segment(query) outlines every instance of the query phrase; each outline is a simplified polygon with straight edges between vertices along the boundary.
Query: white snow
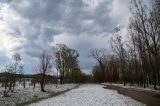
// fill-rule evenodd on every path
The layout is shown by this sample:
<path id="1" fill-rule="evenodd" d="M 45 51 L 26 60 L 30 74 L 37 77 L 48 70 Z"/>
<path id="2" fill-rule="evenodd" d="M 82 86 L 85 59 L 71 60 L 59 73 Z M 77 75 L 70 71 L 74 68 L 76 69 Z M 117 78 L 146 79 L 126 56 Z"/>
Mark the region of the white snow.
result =
<path id="1" fill-rule="evenodd" d="M 60 95 L 56 97 L 51 98 L 44 100 L 41 101 L 30 105 L 28 106 L 145 106 L 145 105 L 130 98 L 119 94 L 114 90 L 104 89 L 102 85 L 90 84 L 88 85 L 83 85 L 76 89 L 74 89 L 64 94 Z"/>
<path id="2" fill-rule="evenodd" d="M 147 91 L 154 92 L 158 94 L 160 94 L 160 90 L 159 92 L 160 88 L 160 86 L 157 85 L 158 90 L 154 90 L 154 89 L 153 85 L 150 85 L 148 89 L 148 87 L 144 88 L 143 86 L 137 86 L 136 84 L 132 86 L 131 86 L 127 83 L 124 87 L 123 84 L 117 83 L 101 83 L 104 85 L 111 85 L 118 86 L 124 88 L 129 88 L 134 89 L 138 91 Z"/>
<path id="3" fill-rule="evenodd" d="M 40 85 L 36 85 L 36 86 L 34 89 L 33 86 L 26 86 L 26 88 L 23 88 L 23 86 L 16 86 L 14 93 L 10 94 L 12 96 L 8 97 L 3 97 L 3 92 L 4 88 L 2 86 L 0 89 L 0 106 L 14 106 L 19 103 L 26 102 L 36 98 L 47 97 L 48 97 L 52 94 L 58 92 L 64 91 L 70 89 L 71 89 L 77 86 L 77 84 L 67 84 L 59 85 L 59 83 L 57 89 L 55 84 L 49 84 L 51 85 L 47 85 L 46 84 L 45 89 L 47 92 L 41 92 L 40 87 Z"/>

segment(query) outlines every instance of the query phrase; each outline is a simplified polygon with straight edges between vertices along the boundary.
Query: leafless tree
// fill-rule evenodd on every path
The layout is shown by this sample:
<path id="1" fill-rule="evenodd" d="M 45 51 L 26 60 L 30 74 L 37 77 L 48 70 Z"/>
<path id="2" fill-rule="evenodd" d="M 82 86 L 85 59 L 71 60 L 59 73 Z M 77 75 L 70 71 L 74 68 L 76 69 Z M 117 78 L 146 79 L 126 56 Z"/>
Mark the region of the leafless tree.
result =
<path id="1" fill-rule="evenodd" d="M 17 76 L 16 78 L 17 70 L 19 64 L 22 59 L 20 54 L 19 53 L 15 53 L 13 56 L 13 58 L 14 64 L 13 62 L 14 71 L 15 72 L 11 73 L 15 75 L 12 75 L 13 79 L 13 83 L 11 84 L 10 85 L 10 89 L 13 93 L 15 87 L 16 81 Z"/>
<path id="2" fill-rule="evenodd" d="M 149 6 L 145 4 L 146 3 L 142 0 L 133 0 L 132 2 L 132 6 L 131 10 L 132 14 L 130 18 L 130 20 L 128 28 L 128 37 L 129 43 L 125 42 L 124 42 L 122 38 L 121 29 L 118 27 L 114 29 L 114 31 L 113 35 L 111 39 L 111 45 L 115 53 L 115 54 L 114 58 L 107 58 L 107 61 L 102 63 L 105 64 L 105 72 L 107 79 L 107 81 L 111 81 L 112 82 L 114 78 L 115 77 L 117 77 L 114 81 L 119 80 L 117 81 L 121 81 L 121 77 L 123 78 L 124 86 L 128 81 L 131 85 L 136 83 L 139 86 L 147 87 L 150 85 L 154 85 L 154 89 L 157 89 L 157 85 L 160 85 L 160 4 L 159 6 L 160 2 L 159 0 L 153 0 Z M 96 81 L 98 81 L 102 78 L 100 76 L 101 72 L 100 69 L 101 65 L 96 65 L 93 69 L 93 76 Z M 114 72 L 114 75 L 116 72 L 116 76 L 112 76 Z M 100 53 L 96 52 L 94 53 L 98 54 Z M 94 56 L 96 58 L 97 58 L 95 54 Z"/>
<path id="3" fill-rule="evenodd" d="M 121 32 L 120 28 L 116 27 L 118 28 L 115 28 L 115 32 L 113 33 L 113 37 L 111 39 L 111 45 L 112 47 L 119 59 L 120 65 L 120 70 L 122 73 L 123 79 L 123 83 L 125 87 L 126 81 L 126 73 L 125 64 L 126 60 L 125 62 L 126 54 L 126 52 L 124 48 L 124 42 L 122 40 Z"/>
<path id="4" fill-rule="evenodd" d="M 41 77 L 40 81 L 41 89 L 42 92 L 45 92 L 44 88 L 45 86 L 45 77 L 47 73 L 49 73 L 50 70 L 48 69 L 51 67 L 49 67 L 51 63 L 51 56 L 47 51 L 43 51 L 40 55 L 40 56 L 39 60 L 40 58 L 39 68 L 40 66 L 39 71 Z"/>
<path id="5" fill-rule="evenodd" d="M 89 56 L 97 60 L 98 63 L 102 72 L 102 78 L 101 82 L 105 82 L 105 78 L 106 80 L 105 75 L 105 65 L 103 64 L 105 60 L 105 52 L 104 54 L 105 50 L 106 49 L 101 48 L 103 49 L 98 49 L 94 48 L 96 49 L 91 49 L 89 53 Z"/>
<path id="6" fill-rule="evenodd" d="M 15 53 L 13 56 L 14 64 L 14 68 L 15 74 L 17 72 L 17 68 L 19 63 L 22 59 L 20 54 L 19 53 Z"/>
<path id="7" fill-rule="evenodd" d="M 147 8 L 147 6 L 140 0 L 134 0 L 133 4 L 134 2 L 133 16 L 131 19 L 130 28 L 132 31 L 132 37 L 134 41 L 138 40 L 139 41 L 135 43 L 137 48 L 138 48 L 141 60 L 142 60 L 142 64 L 144 76 L 144 86 L 145 88 L 146 76 L 147 70 L 145 69 L 146 67 L 146 60 L 147 58 L 153 70 L 152 71 L 154 86 L 155 89 L 157 89 L 156 84 L 157 86 L 157 81 L 159 82 L 160 79 L 158 77 L 160 76 L 159 69 L 160 64 L 159 61 L 160 53 L 159 55 L 160 48 L 159 43 L 160 45 L 160 34 L 159 36 L 160 30 L 160 23 L 159 16 L 160 18 L 159 11 L 159 10 L 156 5 L 155 7 L 153 4 L 152 8 Z"/>

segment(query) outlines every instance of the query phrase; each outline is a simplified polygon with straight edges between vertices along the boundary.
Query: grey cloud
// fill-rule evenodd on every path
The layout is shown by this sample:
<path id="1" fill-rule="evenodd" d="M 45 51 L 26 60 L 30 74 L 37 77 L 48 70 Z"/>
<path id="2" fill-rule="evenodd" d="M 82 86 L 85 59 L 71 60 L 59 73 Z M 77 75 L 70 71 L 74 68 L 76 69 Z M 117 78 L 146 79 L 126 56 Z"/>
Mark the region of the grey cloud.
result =
<path id="1" fill-rule="evenodd" d="M 94 20 L 95 24 L 95 26 L 93 26 L 89 29 L 95 29 L 94 31 L 92 30 L 91 33 L 94 33 L 104 31 L 109 31 L 115 26 L 112 26 L 113 24 L 110 18 L 108 15 L 109 10 L 106 4 L 108 4 L 108 6 L 111 2 L 107 0 L 104 2 L 106 3 L 101 3 L 101 6 L 93 12 L 87 11 L 88 8 L 87 7 L 86 9 L 81 0 L 68 0 L 70 1 L 64 0 L 60 1 L 60 0 L 30 0 L 26 1 L 29 3 L 28 5 L 23 7 L 22 5 L 25 5 L 25 2 L 24 4 L 20 4 L 24 2 L 25 1 L 18 0 L 11 3 L 11 8 L 12 8 L 25 18 L 32 20 L 33 24 L 32 22 L 33 26 L 38 19 L 38 23 L 41 25 L 45 23 L 49 23 L 50 26 L 59 26 L 59 21 L 63 22 L 60 25 L 64 27 L 64 29 L 68 31 L 67 29 L 70 28 L 69 32 L 70 31 L 74 33 L 76 34 L 74 35 L 79 35 L 79 33 L 87 31 L 88 32 L 90 32 L 88 28 L 86 28 L 83 26 L 81 26 L 81 22 L 84 20 L 90 19 Z M 66 15 L 66 11 L 64 11 L 68 9 L 69 12 Z M 95 27 L 97 27 L 97 26 L 101 28 L 96 29 Z M 50 24 L 50 22 L 52 22 L 55 24 Z M 107 21 L 107 20 L 109 20 L 111 21 Z M 19 3 L 16 2 L 21 2 Z M 78 31 L 77 29 L 78 27 Z"/>
<path id="2" fill-rule="evenodd" d="M 17 21 L 10 22 L 10 26 L 13 30 L 14 31 L 8 34 L 11 36 L 17 37 L 21 36 L 25 37 L 26 41 L 21 44 L 21 46 L 17 47 L 14 51 L 18 52 L 19 51 L 24 54 L 25 61 L 29 61 L 33 58 L 37 58 L 42 50 L 51 48 L 51 43 L 56 42 L 55 36 L 60 37 L 58 36 L 67 33 L 70 40 L 71 38 L 72 40 L 65 44 L 73 48 L 78 50 L 80 54 L 80 64 L 82 68 L 89 69 L 94 63 L 93 59 L 88 59 L 87 55 L 90 48 L 94 48 L 103 45 L 104 41 L 103 42 L 99 42 L 98 40 L 103 39 L 101 35 L 105 32 L 104 38 L 108 43 L 106 35 L 107 37 L 109 32 L 110 34 L 112 30 L 118 23 L 118 18 L 114 19 L 109 15 L 110 11 L 111 11 L 109 7 L 112 4 L 113 0 L 103 0 L 96 9 L 91 9 L 88 5 L 84 4 L 81 0 L 12 0 L 9 4 L 11 9 L 18 14 L 21 19 Z M 32 67 L 30 63 L 26 63 L 28 67 Z M 65 42 L 67 39 L 62 39 L 65 40 L 65 41 L 61 41 L 61 43 Z M 97 36 L 97 42 L 94 40 L 96 40 L 95 36 Z M 107 45 L 102 47 L 107 47 L 108 49 Z M 95 39 L 91 42 L 92 40 L 89 39 Z M 36 59 L 33 61 L 37 61 Z M 81 35 L 86 35 L 84 36 Z M 77 38 L 78 40 L 75 39 Z"/>
<path id="3" fill-rule="evenodd" d="M 7 65 L 9 62 L 8 63 L 9 58 L 3 54 L 0 53 L 0 57 L 1 61 L 0 59 L 0 65 L 3 66 Z"/>
<path id="4" fill-rule="evenodd" d="M 54 18 L 55 19 L 59 19 L 59 18 L 61 15 L 61 13 L 57 11 L 59 11 L 59 5 L 61 1 L 62 0 L 29 0 L 25 1 L 19 0 L 13 0 L 11 4 L 11 8 L 12 8 L 22 15 L 25 18 L 33 19 L 37 19 L 45 21 L 50 21 Z"/>

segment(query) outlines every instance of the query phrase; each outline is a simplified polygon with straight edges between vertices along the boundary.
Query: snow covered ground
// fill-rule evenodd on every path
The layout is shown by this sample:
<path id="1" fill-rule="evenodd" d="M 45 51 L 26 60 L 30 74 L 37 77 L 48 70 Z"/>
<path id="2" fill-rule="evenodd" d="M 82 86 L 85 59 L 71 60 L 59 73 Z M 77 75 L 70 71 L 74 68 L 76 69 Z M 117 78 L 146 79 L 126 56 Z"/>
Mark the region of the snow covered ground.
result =
<path id="1" fill-rule="evenodd" d="M 118 95 L 117 91 L 112 90 L 108 89 L 104 89 L 103 86 L 104 85 L 88 84 L 90 85 L 85 84 L 87 85 L 83 85 L 76 89 L 74 89 L 64 94 L 60 95 L 56 97 L 51 98 L 44 100 L 41 101 L 30 105 L 28 106 L 145 106 L 145 105 L 130 98 L 119 94 Z"/>
<path id="2" fill-rule="evenodd" d="M 160 86 L 157 85 L 158 90 L 154 90 L 153 85 L 148 88 L 146 87 L 147 88 L 143 88 L 143 86 L 137 86 L 136 84 L 132 86 L 131 86 L 128 84 L 125 85 L 127 86 L 123 86 L 123 84 L 115 83 L 102 83 L 102 85 L 112 85 L 119 86 L 125 88 L 130 88 L 141 91 L 150 91 L 154 92 L 158 94 L 160 94 Z"/>
<path id="3" fill-rule="evenodd" d="M 36 98 L 47 97 L 54 93 L 62 91 L 73 88 L 77 86 L 77 84 L 68 84 L 58 85 L 58 87 L 57 89 L 55 84 L 49 84 L 51 85 L 47 85 L 46 84 L 45 89 L 47 92 L 41 92 L 40 87 L 38 84 L 35 89 L 34 87 L 33 89 L 33 86 L 28 86 L 25 88 L 24 88 L 21 86 L 17 86 L 14 92 L 15 93 L 9 94 L 12 96 L 8 97 L 3 97 L 3 92 L 4 88 L 0 88 L 0 106 L 14 106 L 19 103 L 26 102 Z"/>

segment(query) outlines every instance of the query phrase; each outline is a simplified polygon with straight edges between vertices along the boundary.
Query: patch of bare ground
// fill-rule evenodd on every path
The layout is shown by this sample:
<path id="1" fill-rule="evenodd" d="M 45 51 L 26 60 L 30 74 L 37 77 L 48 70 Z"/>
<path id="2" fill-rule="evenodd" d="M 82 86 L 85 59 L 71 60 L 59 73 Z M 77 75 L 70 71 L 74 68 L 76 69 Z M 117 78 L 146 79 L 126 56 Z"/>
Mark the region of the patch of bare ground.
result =
<path id="1" fill-rule="evenodd" d="M 118 90 L 116 91 L 120 94 L 124 94 L 122 95 L 128 96 L 134 99 L 135 100 L 136 100 L 147 105 L 148 106 L 160 106 L 160 94 L 158 94 L 152 91 L 138 90 L 131 88 L 124 88 L 119 86 L 113 85 L 107 85 L 103 88 L 109 89 Z"/>

